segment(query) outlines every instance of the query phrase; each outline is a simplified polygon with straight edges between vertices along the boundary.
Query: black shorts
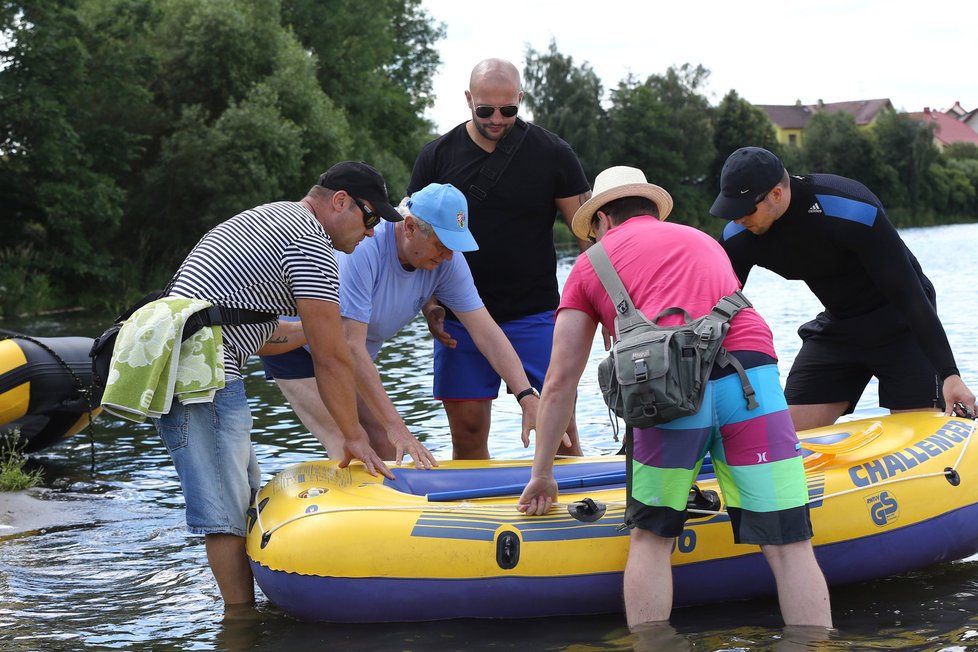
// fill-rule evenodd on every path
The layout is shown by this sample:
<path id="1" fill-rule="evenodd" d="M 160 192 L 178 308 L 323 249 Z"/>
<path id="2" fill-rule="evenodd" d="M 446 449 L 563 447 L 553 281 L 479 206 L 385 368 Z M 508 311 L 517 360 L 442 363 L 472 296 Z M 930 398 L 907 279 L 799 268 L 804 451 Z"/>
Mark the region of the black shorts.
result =
<path id="1" fill-rule="evenodd" d="M 882 341 L 871 345 L 818 334 L 806 334 L 802 326 L 803 344 L 789 372 L 784 393 L 789 405 L 798 405 L 849 402 L 846 414 L 852 412 L 873 375 L 878 379 L 880 406 L 892 410 L 902 410 L 927 408 L 944 409 L 942 383 L 929 360 L 909 330 L 885 337 Z"/>

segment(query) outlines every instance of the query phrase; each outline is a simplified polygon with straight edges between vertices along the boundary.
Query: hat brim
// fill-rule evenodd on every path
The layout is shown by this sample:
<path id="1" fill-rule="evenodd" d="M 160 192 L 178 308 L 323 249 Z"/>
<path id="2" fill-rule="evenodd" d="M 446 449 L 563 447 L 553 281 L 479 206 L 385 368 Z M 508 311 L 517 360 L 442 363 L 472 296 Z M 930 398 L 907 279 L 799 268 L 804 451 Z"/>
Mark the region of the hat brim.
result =
<path id="1" fill-rule="evenodd" d="M 751 212 L 755 206 L 754 195 L 736 196 L 730 196 L 720 193 L 717 197 L 710 209 L 709 213 L 715 217 L 732 221 L 742 218 Z"/>
<path id="2" fill-rule="evenodd" d="M 636 183 L 616 186 L 593 196 L 576 211 L 572 221 L 572 230 L 575 236 L 582 240 L 586 240 L 591 231 L 591 220 L 595 212 L 607 203 L 620 198 L 635 196 L 648 198 L 654 202 L 658 208 L 660 221 L 666 221 L 673 208 L 673 200 L 670 194 L 664 189 L 656 185 L 647 183 Z"/>
<path id="3" fill-rule="evenodd" d="M 374 210 L 385 220 L 391 222 L 398 222 L 403 220 L 403 217 L 389 202 L 385 201 L 372 200 Z"/>
<path id="4" fill-rule="evenodd" d="M 458 252 L 476 251 L 480 248 L 469 230 L 461 231 L 455 231 L 439 227 L 429 223 L 434 230 L 435 234 L 444 246 L 453 251 Z"/>

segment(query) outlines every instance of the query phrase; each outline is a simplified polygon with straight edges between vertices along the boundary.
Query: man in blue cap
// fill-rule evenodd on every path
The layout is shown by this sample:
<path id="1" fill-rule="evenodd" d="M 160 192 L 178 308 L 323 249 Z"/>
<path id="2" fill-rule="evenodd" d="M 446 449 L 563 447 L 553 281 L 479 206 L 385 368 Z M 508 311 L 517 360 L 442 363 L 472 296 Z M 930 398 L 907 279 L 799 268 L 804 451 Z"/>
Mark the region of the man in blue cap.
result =
<path id="1" fill-rule="evenodd" d="M 720 239 L 742 284 L 755 264 L 787 278 L 804 280 L 826 309 L 797 331 L 804 342 L 790 371 L 784 390 L 796 429 L 803 430 L 831 424 L 840 416 L 852 412 L 872 375 L 879 379 L 880 404 L 893 412 L 942 409 L 946 414 L 974 412 L 976 398 L 961 379 L 942 324 L 937 316 L 935 289 L 889 220 L 879 199 L 860 182 L 828 173 L 790 177 L 778 156 L 760 147 L 744 147 L 730 154 L 721 171 L 721 190 L 710 211 L 714 216 L 730 220 Z"/>
<path id="2" fill-rule="evenodd" d="M 340 272 L 340 308 L 344 333 L 355 359 L 360 423 L 368 433 L 372 445 L 383 459 L 399 462 L 408 454 L 420 469 L 438 464 L 430 451 L 410 433 L 383 387 L 374 361 L 385 340 L 391 337 L 416 316 L 432 296 L 451 308 L 470 332 L 482 352 L 505 381 L 514 389 L 523 414 L 522 435 L 524 446 L 529 444 L 529 432 L 534 426 L 538 398 L 513 347 L 487 311 L 475 287 L 464 256 L 453 256 L 455 252 L 479 249 L 468 227 L 468 210 L 465 196 L 450 184 L 431 183 L 405 200 L 400 208 L 404 221 L 376 226 L 373 238 L 348 255 L 338 256 Z M 267 374 L 275 379 L 302 422 L 333 456 L 343 449 L 340 433 L 316 391 L 307 350 L 300 348 L 285 354 L 262 357 Z"/>

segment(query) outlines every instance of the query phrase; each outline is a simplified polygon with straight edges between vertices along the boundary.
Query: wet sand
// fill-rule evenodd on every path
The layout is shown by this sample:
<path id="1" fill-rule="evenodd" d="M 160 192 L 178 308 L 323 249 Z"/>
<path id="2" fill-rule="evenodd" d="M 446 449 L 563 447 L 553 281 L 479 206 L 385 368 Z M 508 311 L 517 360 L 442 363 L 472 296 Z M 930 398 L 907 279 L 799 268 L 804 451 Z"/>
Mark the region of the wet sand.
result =
<path id="1" fill-rule="evenodd" d="M 90 517 L 86 510 L 78 510 L 76 501 L 61 499 L 53 499 L 47 496 L 45 490 L 32 489 L 18 492 L 0 492 L 0 539 L 11 535 L 37 532 L 56 527 L 88 521 Z"/>

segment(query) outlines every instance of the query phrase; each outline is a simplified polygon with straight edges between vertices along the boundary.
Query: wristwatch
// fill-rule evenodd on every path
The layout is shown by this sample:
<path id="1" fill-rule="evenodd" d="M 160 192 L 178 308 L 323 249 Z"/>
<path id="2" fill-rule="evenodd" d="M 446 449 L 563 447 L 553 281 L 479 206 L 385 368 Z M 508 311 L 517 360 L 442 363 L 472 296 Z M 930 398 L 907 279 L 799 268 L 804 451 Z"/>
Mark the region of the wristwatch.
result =
<path id="1" fill-rule="evenodd" d="M 540 394 L 536 388 L 532 386 L 518 393 L 515 397 L 518 403 L 524 398 L 529 395 L 533 395 L 539 398 Z"/>

